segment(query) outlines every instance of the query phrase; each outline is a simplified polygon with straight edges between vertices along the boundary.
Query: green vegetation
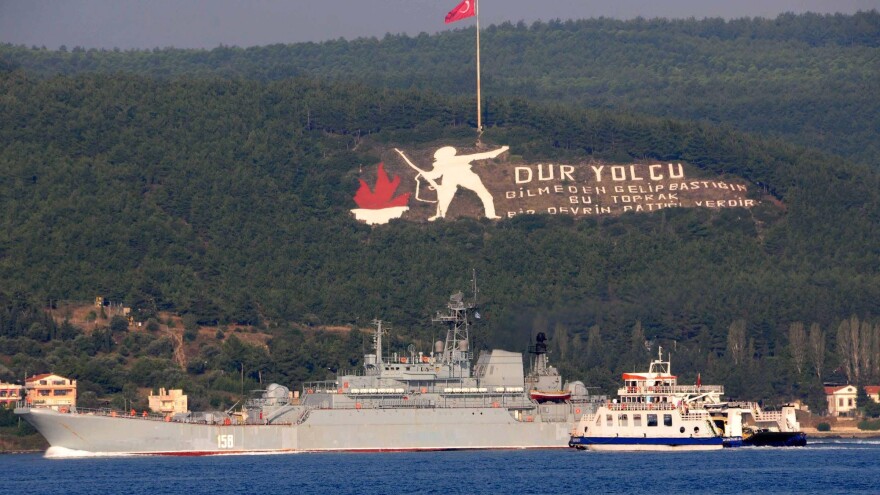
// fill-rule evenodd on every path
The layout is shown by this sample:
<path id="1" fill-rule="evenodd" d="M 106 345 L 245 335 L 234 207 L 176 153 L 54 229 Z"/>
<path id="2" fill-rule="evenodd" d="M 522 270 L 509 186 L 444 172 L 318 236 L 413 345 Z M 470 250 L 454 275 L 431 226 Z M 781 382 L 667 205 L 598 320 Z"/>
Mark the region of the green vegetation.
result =
<path id="1" fill-rule="evenodd" d="M 538 330 L 551 335 L 552 358 L 565 374 L 610 391 L 618 386 L 619 372 L 644 367 L 659 345 L 672 352 L 676 371 L 685 383 L 701 371 L 704 383 L 724 383 L 733 398 L 804 399 L 822 409 L 822 381 L 880 381 L 880 361 L 857 353 L 880 344 L 880 262 L 880 176 L 875 169 L 815 150 L 671 116 L 693 117 L 712 95 L 721 115 L 738 105 L 766 127 L 742 127 L 761 132 L 808 121 L 770 105 L 783 93 L 825 118 L 837 104 L 861 110 L 847 116 L 871 134 L 878 101 L 867 93 L 818 84 L 873 84 L 876 80 L 876 31 L 853 30 L 854 24 L 877 22 L 873 13 L 850 17 L 786 16 L 773 21 L 592 21 L 496 27 L 487 31 L 488 47 L 521 46 L 522 60 L 498 58 L 492 86 L 554 105 L 496 96 L 489 101 L 486 142 L 507 144 L 525 160 L 650 159 L 689 162 L 706 173 L 742 177 L 766 191 L 769 199 L 753 210 L 674 209 L 609 218 L 521 216 L 501 221 L 464 220 L 423 224 L 399 222 L 372 228 L 350 218 L 359 167 L 377 164 L 381 148 L 473 142 L 472 99 L 387 86 L 419 86 L 430 77 L 439 85 L 456 72 L 422 65 L 421 53 L 457 53 L 468 32 L 244 50 L 125 52 L 55 52 L 2 46 L 0 81 L 0 251 L 0 379 L 49 370 L 75 378 L 89 403 L 145 406 L 137 387 L 186 388 L 194 409 L 230 406 L 241 393 L 271 380 L 290 385 L 331 376 L 331 370 L 357 367 L 368 342 L 361 332 L 321 332 L 323 324 L 361 328 L 375 316 L 391 322 L 395 331 L 391 345 L 429 347 L 439 331 L 427 319 L 455 291 L 467 288 L 474 267 L 481 287 L 483 319 L 477 324 L 474 347 L 522 350 Z M 644 68 L 620 45 L 596 60 L 616 59 L 633 91 L 583 91 L 597 81 L 556 88 L 565 74 L 537 85 L 524 68 L 519 82 L 502 78 L 503 69 L 540 60 L 545 46 L 573 57 L 572 40 L 656 46 Z M 51 320 L 43 310 L 65 300 L 90 301 L 98 294 L 132 305 L 146 331 L 93 312 L 85 329 Z M 716 73 L 719 86 L 702 99 L 683 82 L 651 89 L 641 71 L 658 71 L 666 64 L 671 79 Z M 685 40 L 715 47 L 715 59 L 701 71 L 660 57 Z M 662 118 L 578 107 L 641 101 L 635 94 L 654 95 L 656 104 L 683 108 L 681 114 L 654 109 Z M 185 369 L 174 359 L 179 343 L 168 333 L 165 311 L 183 316 L 182 345 L 191 347 Z M 848 135 L 875 157 L 877 140 L 850 134 L 838 114 L 821 127 L 824 136 Z M 323 61 L 312 69 L 330 79 L 286 78 L 301 60 L 290 53 Z M 386 57 L 412 57 L 396 72 L 354 48 L 374 46 Z M 245 342 L 236 325 L 259 329 L 270 337 L 265 347 Z M 722 69 L 747 52 L 763 65 L 731 72 Z M 351 60 L 334 75 L 318 70 L 341 53 Z M 766 76 L 767 82 L 741 99 L 728 97 Z M 808 131 L 792 131 L 791 139 L 819 144 Z M 828 26 L 816 40 L 809 26 L 817 20 Z M 371 79 L 384 88 L 332 79 Z M 206 340 L 196 331 L 199 326 L 217 327 Z M 843 140 L 837 151 L 861 159 Z M 549 62 L 581 70 L 578 60 Z M 801 75 L 807 58 L 819 65 Z M 539 64 L 534 73 L 558 74 Z M 406 67 L 426 67 L 419 78 Z M 599 92 L 619 99 L 593 100 Z M 355 65 L 370 59 L 376 69 Z"/>
<path id="2" fill-rule="evenodd" d="M 710 122 L 803 145 L 813 146 L 876 166 L 880 152 L 877 130 L 880 126 L 880 14 L 874 11 L 851 15 L 783 14 L 774 19 L 700 20 L 637 19 L 628 21 L 605 19 L 490 26 L 482 34 L 482 63 L 488 125 L 504 125 L 494 109 L 498 97 L 518 97 L 587 108 L 613 108 L 619 111 Z M 218 76 L 266 81 L 306 76 L 343 81 L 360 81 L 376 88 L 427 89 L 453 95 L 473 93 L 473 32 L 473 28 L 427 36 L 388 35 L 378 38 L 246 48 L 222 46 L 212 50 L 157 49 L 150 51 L 49 50 L 10 46 L 0 47 L 0 67 L 21 67 L 44 75 L 92 72 L 121 72 L 163 77 Z"/>
<path id="3" fill-rule="evenodd" d="M 874 420 L 864 419 L 858 422 L 858 427 L 860 430 L 875 431 L 880 430 L 880 420 Z"/>

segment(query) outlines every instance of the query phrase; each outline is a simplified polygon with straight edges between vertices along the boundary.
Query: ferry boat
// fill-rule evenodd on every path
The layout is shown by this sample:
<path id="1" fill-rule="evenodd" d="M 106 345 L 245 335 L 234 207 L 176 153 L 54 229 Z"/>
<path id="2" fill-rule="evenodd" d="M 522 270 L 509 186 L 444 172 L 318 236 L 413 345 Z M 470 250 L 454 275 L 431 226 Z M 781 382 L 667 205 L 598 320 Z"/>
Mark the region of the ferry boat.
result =
<path id="1" fill-rule="evenodd" d="M 724 387 L 717 385 L 702 385 L 699 380 L 696 385 L 679 385 L 676 376 L 672 375 L 669 360 L 663 360 L 661 347 L 657 359 L 651 361 L 648 371 L 643 373 L 623 373 L 624 386 L 618 390 L 618 398 L 599 406 L 595 413 L 584 414 L 573 429 L 569 445 L 574 448 L 607 451 L 717 450 L 724 447 L 726 432 L 731 436 L 736 432 L 736 417 L 731 417 L 726 423 L 727 431 L 714 422 L 709 410 L 703 407 L 706 403 L 718 403 Z"/>

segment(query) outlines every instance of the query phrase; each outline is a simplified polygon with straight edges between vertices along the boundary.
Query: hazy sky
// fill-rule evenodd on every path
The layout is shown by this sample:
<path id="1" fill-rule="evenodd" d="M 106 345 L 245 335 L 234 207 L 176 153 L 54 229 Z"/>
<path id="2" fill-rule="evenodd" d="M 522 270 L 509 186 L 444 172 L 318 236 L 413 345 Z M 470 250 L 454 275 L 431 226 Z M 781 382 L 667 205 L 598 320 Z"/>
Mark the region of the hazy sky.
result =
<path id="1" fill-rule="evenodd" d="M 245 47 L 249 46 L 371 36 L 381 37 L 388 33 L 429 33 L 473 25 L 473 18 L 446 26 L 443 21 L 446 13 L 458 4 L 460 0 L 101 0 L 0 0 L 0 42 L 57 48 L 61 45 L 101 48 L 152 48 L 157 47 L 212 48 L 221 44 Z M 773 17 L 783 12 L 853 13 L 860 10 L 880 9 L 880 0 L 500 0 L 480 0 L 480 26 L 505 22 L 588 18 L 601 16 L 627 19 L 639 16 L 676 18 L 697 17 Z"/>

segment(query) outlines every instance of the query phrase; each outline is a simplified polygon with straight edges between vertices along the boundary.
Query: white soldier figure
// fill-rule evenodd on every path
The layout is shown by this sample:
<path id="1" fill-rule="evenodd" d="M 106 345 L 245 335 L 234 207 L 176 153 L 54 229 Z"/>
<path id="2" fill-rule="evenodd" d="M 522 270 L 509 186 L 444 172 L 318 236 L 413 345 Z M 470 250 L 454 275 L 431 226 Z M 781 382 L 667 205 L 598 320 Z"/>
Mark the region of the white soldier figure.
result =
<path id="1" fill-rule="evenodd" d="M 494 158 L 508 150 L 508 145 L 493 151 L 466 155 L 457 155 L 455 147 L 447 146 L 437 150 L 434 155 L 433 170 L 421 174 L 428 180 L 436 184 L 438 203 L 436 215 L 427 219 L 431 221 L 445 217 L 449 206 L 459 186 L 474 191 L 482 201 L 486 217 L 492 219 L 501 218 L 496 215 L 493 198 L 482 182 L 479 176 L 471 170 L 471 161 Z M 442 183 L 435 182 L 442 177 Z"/>

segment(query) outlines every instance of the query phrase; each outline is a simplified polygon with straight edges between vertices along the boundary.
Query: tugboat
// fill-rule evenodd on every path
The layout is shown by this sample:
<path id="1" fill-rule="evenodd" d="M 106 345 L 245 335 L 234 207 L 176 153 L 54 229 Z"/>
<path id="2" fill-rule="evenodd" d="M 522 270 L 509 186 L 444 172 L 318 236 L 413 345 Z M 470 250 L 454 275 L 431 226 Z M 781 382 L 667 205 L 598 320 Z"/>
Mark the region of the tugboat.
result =
<path id="1" fill-rule="evenodd" d="M 661 347 L 657 359 L 650 362 L 648 372 L 623 374 L 624 386 L 618 390 L 618 399 L 605 403 L 593 414 L 585 414 L 573 429 L 569 445 L 574 448 L 601 451 L 672 451 L 715 450 L 723 448 L 725 431 L 714 424 L 708 410 L 700 406 L 706 402 L 717 402 L 723 391 L 723 387 L 718 385 L 678 385 L 676 376 L 671 374 L 670 360 L 663 360 Z"/>

